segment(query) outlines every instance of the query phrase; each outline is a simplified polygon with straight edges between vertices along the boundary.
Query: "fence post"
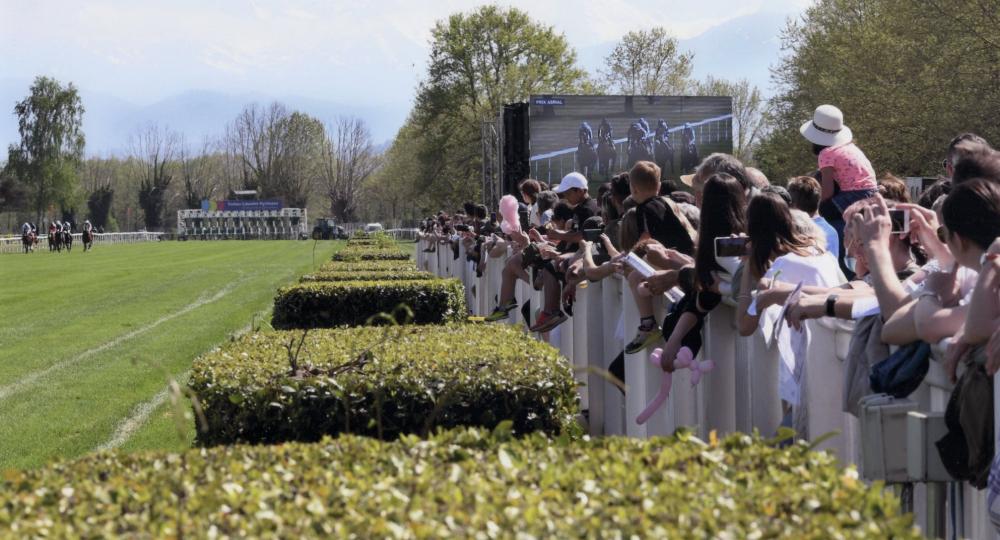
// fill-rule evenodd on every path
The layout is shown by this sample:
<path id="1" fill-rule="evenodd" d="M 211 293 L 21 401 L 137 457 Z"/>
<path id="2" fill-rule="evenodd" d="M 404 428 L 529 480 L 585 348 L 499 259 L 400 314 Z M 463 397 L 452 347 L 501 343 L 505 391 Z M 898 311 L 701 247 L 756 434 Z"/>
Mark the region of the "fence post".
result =
<path id="1" fill-rule="evenodd" d="M 624 349 L 624 341 L 618 334 L 619 326 L 623 317 L 623 289 L 624 281 L 619 274 L 614 274 L 602 283 L 602 296 L 604 341 L 603 355 L 600 364 L 603 369 L 608 370 L 612 362 Z M 604 427 L 606 435 L 624 435 L 626 431 L 625 408 L 625 394 L 615 385 L 603 380 L 601 384 L 603 389 L 604 403 Z"/>
<path id="2" fill-rule="evenodd" d="M 586 378 L 587 384 L 585 390 L 588 397 L 588 427 L 590 436 L 597 436 L 605 434 L 605 409 L 604 388 L 607 383 L 603 372 L 608 368 L 604 365 L 605 355 L 605 341 L 614 339 L 613 334 L 609 336 L 605 335 L 605 324 L 603 319 L 609 316 L 605 309 L 603 288 L 604 282 L 609 280 L 590 282 L 584 291 L 587 298 L 584 311 L 582 304 L 577 309 L 586 314 L 586 329 L 582 332 L 586 337 L 587 364 Z"/>
<path id="3" fill-rule="evenodd" d="M 735 323 L 735 309 L 723 302 L 704 321 L 704 344 L 702 358 L 714 361 L 716 367 L 703 377 L 698 389 L 700 407 L 699 422 L 702 437 L 706 437 L 709 431 L 716 430 L 720 436 L 736 431 L 736 398 L 737 394 L 736 361 L 736 343 L 738 339 Z"/>

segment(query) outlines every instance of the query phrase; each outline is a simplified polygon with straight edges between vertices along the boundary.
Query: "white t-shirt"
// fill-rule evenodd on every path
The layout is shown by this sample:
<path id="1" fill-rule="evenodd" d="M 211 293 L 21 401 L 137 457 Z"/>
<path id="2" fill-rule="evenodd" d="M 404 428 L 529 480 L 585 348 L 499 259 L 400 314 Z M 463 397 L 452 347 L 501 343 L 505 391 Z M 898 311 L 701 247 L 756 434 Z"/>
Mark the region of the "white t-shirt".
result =
<path id="1" fill-rule="evenodd" d="M 799 403 L 805 353 L 809 337 L 807 332 L 793 330 L 784 320 L 780 320 L 783 306 L 773 305 L 766 308 L 759 318 L 759 327 L 769 347 L 776 340 L 781 360 L 779 379 L 779 394 L 782 399 L 794 405 Z M 777 281 L 794 285 L 813 286 L 828 288 L 838 287 L 847 281 L 836 260 L 828 251 L 817 254 L 805 256 L 790 253 L 777 258 L 765 274 L 764 278 L 774 278 L 777 274 Z M 747 313 L 756 314 L 756 300 L 750 306 Z M 773 339 L 777 332 L 778 338 Z"/>
<path id="2" fill-rule="evenodd" d="M 529 222 L 530 226 L 541 226 L 540 216 L 538 210 L 537 202 L 528 206 Z"/>

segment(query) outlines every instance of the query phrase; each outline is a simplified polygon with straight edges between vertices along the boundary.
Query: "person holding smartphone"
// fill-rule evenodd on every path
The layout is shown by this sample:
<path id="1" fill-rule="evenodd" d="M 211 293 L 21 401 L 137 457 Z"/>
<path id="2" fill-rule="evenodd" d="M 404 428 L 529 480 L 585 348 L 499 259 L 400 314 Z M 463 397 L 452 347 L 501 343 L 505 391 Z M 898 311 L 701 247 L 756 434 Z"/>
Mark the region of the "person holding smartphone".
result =
<path id="1" fill-rule="evenodd" d="M 702 345 L 702 330 L 705 317 L 721 303 L 719 276 L 731 271 L 720 264 L 720 258 L 733 256 L 717 252 L 718 240 L 725 240 L 721 243 L 736 249 L 732 254 L 745 255 L 746 238 L 741 236 L 746 230 L 746 200 L 743 186 L 733 177 L 724 173 L 718 173 L 711 176 L 704 184 L 703 199 L 703 210 L 700 217 L 697 248 L 695 252 L 694 265 L 681 269 L 693 273 L 693 286 L 685 291 L 685 295 L 671 310 L 664 321 L 662 334 L 666 343 L 661 358 L 661 367 L 666 371 L 673 371 L 673 363 L 680 348 L 686 346 L 696 356 Z"/>

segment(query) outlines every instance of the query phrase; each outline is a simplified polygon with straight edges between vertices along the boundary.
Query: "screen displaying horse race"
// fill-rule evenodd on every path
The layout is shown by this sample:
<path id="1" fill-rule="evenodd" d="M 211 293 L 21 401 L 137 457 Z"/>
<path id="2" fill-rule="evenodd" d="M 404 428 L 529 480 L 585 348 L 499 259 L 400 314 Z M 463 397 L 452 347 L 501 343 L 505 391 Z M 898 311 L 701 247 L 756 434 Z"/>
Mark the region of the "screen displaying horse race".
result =
<path id="1" fill-rule="evenodd" d="M 655 161 L 661 167 L 663 179 L 676 179 L 679 175 L 691 173 L 702 157 L 714 152 L 732 153 L 732 102 L 730 97 L 545 95 L 531 96 L 529 114 L 531 175 L 535 178 L 550 183 L 556 183 L 566 174 L 573 171 L 581 172 L 593 183 L 604 182 L 612 175 L 630 168 L 637 160 Z"/>

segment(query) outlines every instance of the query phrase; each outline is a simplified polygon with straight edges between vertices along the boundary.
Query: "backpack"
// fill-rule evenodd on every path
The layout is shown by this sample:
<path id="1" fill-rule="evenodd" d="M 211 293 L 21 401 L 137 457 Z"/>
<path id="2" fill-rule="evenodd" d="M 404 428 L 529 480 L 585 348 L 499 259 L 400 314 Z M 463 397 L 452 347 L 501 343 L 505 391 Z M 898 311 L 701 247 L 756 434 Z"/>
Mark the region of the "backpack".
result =
<path id="1" fill-rule="evenodd" d="M 990 467 L 994 454 L 993 391 L 993 379 L 986 373 L 982 362 L 971 361 L 967 359 L 980 359 L 984 356 L 982 347 L 978 347 L 966 356 L 968 365 L 955 386 L 949 399 L 944 418 L 948 433 L 935 443 L 944 468 L 956 479 L 965 480 L 978 489 L 984 488 L 987 483 Z"/>

